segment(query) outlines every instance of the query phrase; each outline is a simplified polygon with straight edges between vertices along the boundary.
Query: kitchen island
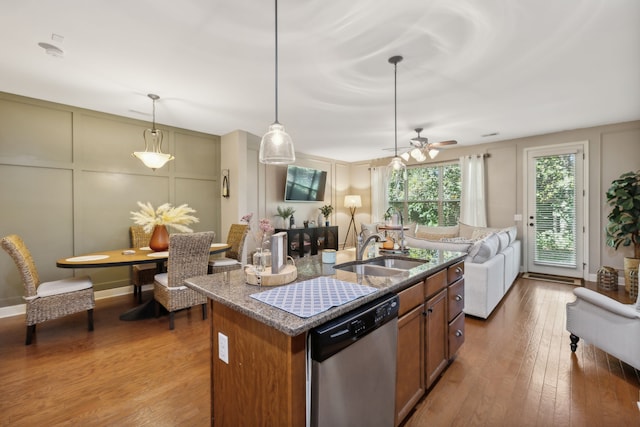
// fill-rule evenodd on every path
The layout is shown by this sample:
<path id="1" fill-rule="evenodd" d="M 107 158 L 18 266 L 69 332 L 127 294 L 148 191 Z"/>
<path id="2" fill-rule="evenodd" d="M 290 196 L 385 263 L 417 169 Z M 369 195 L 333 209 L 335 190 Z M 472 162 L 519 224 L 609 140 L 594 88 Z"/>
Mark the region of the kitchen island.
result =
<path id="1" fill-rule="evenodd" d="M 206 295 L 210 299 L 211 345 L 211 373 L 212 425 L 228 426 L 247 425 L 304 426 L 307 422 L 307 331 L 386 294 L 399 293 L 455 265 L 461 265 L 465 253 L 431 250 L 412 250 L 408 257 L 429 260 L 420 266 L 394 276 L 370 276 L 332 269 L 334 264 L 322 264 L 320 255 L 297 259 L 298 282 L 322 276 L 330 276 L 341 281 L 365 285 L 378 289 L 375 292 L 308 318 L 299 317 L 254 299 L 250 295 L 270 289 L 246 285 L 243 270 L 231 271 L 226 279 L 224 273 L 187 279 L 187 286 Z M 337 252 L 337 264 L 355 260 L 355 250 Z"/>

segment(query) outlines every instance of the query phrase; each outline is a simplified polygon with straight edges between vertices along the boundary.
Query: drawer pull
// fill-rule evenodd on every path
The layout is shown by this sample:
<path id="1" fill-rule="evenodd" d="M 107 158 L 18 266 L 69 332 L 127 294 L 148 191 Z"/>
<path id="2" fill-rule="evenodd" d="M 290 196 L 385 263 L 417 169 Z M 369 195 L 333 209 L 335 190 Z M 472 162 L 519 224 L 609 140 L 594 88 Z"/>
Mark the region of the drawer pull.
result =
<path id="1" fill-rule="evenodd" d="M 458 276 L 462 275 L 463 271 L 461 267 L 456 267 L 455 270 L 456 275 Z"/>
<path id="2" fill-rule="evenodd" d="M 458 294 L 456 294 L 455 299 L 455 301 L 461 301 L 463 299 L 462 295 Z"/>
<path id="3" fill-rule="evenodd" d="M 456 337 L 460 337 L 464 334 L 463 333 L 459 328 L 458 330 L 456 330 L 455 335 Z"/>

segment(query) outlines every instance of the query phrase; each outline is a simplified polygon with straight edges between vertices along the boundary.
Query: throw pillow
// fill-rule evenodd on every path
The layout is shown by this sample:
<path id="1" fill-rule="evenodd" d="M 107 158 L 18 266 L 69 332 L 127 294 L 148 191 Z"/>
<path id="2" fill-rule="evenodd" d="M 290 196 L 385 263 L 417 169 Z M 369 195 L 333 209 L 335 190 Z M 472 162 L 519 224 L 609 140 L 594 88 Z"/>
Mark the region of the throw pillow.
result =
<path id="1" fill-rule="evenodd" d="M 471 240 L 478 240 L 482 239 L 487 236 L 493 232 L 489 229 L 479 228 L 475 228 L 472 233 Z"/>
<path id="2" fill-rule="evenodd" d="M 496 255 L 498 250 L 499 244 L 499 240 L 496 234 L 494 233 L 480 240 L 479 240 L 473 244 L 469 250 L 468 259 L 473 263 L 483 263 L 492 258 Z"/>
<path id="3" fill-rule="evenodd" d="M 405 239 L 406 245 L 411 248 L 425 249 L 436 250 L 453 251 L 460 252 L 468 252 L 470 247 L 471 247 L 471 243 L 467 242 L 446 242 L 422 239 L 409 236 L 406 236 Z"/>
<path id="4" fill-rule="evenodd" d="M 374 234 L 378 232 L 378 223 L 368 224 L 361 223 L 361 233 L 364 240 L 372 234 Z"/>
<path id="5" fill-rule="evenodd" d="M 444 237 L 458 237 L 458 226 L 435 226 L 417 225 L 415 233 L 415 237 L 430 240 L 439 240 Z"/>

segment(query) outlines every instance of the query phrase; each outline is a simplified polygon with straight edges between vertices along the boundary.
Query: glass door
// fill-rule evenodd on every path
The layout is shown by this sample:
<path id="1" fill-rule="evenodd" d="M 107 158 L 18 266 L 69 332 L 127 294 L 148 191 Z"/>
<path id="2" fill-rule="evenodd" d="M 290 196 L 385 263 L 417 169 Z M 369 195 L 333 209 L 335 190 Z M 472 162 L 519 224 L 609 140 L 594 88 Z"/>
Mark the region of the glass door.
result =
<path id="1" fill-rule="evenodd" d="M 584 146 L 580 144 L 548 149 L 543 148 L 527 150 L 527 194 L 526 237 L 527 241 L 525 266 L 529 272 L 582 278 L 585 272 L 584 251 L 585 232 L 584 223 L 585 192 L 584 187 Z"/>

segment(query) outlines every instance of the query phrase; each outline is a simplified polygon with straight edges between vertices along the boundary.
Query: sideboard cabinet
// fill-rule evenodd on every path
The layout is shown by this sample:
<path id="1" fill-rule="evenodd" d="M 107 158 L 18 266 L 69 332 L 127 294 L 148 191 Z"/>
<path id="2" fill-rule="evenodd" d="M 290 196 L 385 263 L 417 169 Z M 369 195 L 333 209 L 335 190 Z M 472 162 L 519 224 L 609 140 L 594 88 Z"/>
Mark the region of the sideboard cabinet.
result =
<path id="1" fill-rule="evenodd" d="M 328 226 L 324 227 L 295 228 L 289 229 L 275 229 L 275 232 L 286 232 L 288 244 L 288 255 L 294 257 L 302 257 L 306 254 L 313 255 L 324 249 L 333 249 L 338 250 L 338 226 Z"/>

